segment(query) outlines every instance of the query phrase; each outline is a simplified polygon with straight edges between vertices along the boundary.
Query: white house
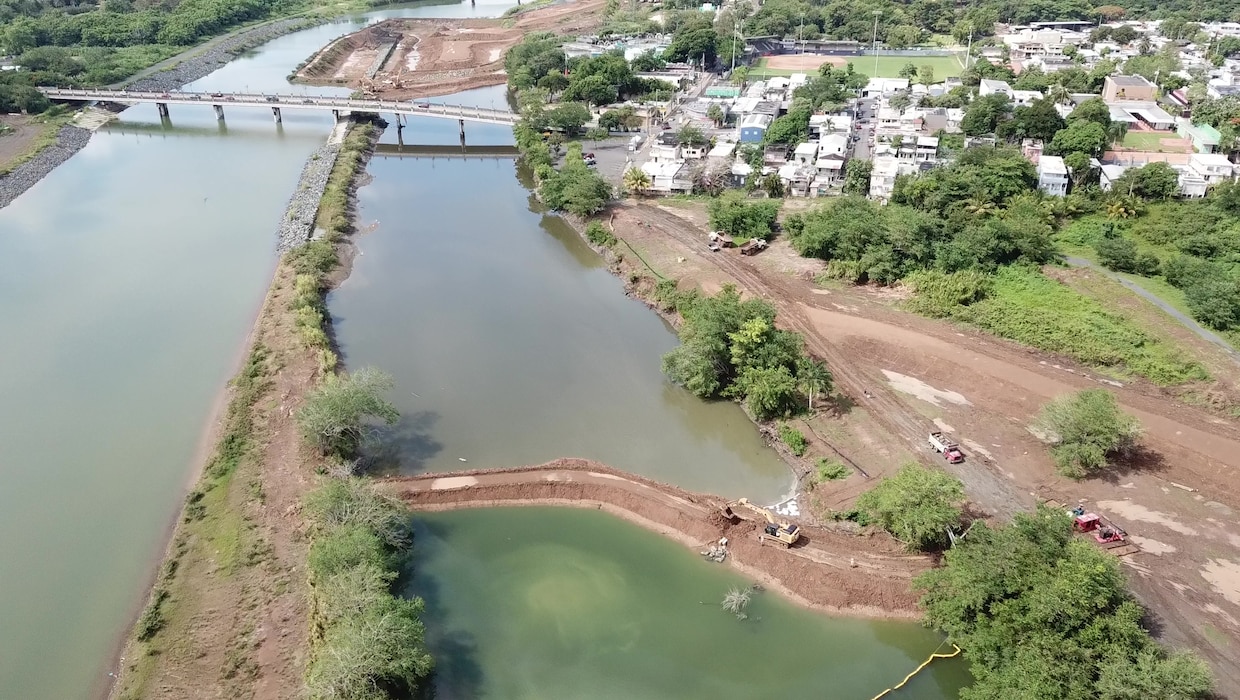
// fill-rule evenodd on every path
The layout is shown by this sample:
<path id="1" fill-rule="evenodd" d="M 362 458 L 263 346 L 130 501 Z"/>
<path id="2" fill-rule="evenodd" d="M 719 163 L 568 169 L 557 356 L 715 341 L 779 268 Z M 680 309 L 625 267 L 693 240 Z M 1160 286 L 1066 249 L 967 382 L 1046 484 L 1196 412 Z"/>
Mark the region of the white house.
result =
<path id="1" fill-rule="evenodd" d="M 1004 81 L 985 79 L 980 80 L 978 94 L 983 97 L 988 95 L 1001 93 L 1011 97 L 1013 92 L 1012 88 Z"/>
<path id="2" fill-rule="evenodd" d="M 1038 160 L 1037 168 L 1038 176 L 1038 189 L 1050 196 L 1057 196 L 1061 197 L 1067 195 L 1068 177 L 1068 170 L 1062 157 L 1041 154 Z"/>
<path id="3" fill-rule="evenodd" d="M 793 162 L 802 166 L 814 164 L 818 157 L 819 145 L 817 142 L 809 141 L 797 145 L 793 154 Z"/>
<path id="4" fill-rule="evenodd" d="M 867 84 L 862 90 L 862 97 L 876 97 L 886 95 L 891 95 L 909 88 L 910 80 L 901 78 L 870 78 Z"/>
<path id="5" fill-rule="evenodd" d="M 651 191 L 663 193 L 689 192 L 692 188 L 692 184 L 687 175 L 687 170 L 682 162 L 658 162 L 648 161 L 641 166 L 641 170 L 651 178 Z"/>
<path id="6" fill-rule="evenodd" d="M 1189 157 L 1188 168 L 1205 180 L 1208 186 L 1212 186 L 1235 179 L 1236 167 L 1225 155 L 1214 153 L 1194 153 Z"/>

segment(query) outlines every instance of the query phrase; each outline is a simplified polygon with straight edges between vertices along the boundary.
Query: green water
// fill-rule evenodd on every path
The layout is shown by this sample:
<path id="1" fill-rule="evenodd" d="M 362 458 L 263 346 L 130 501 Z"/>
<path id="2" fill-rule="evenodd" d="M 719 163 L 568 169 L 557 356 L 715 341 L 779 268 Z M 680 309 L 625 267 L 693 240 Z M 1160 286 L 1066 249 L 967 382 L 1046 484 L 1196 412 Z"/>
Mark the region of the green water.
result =
<path id="1" fill-rule="evenodd" d="M 831 618 L 797 608 L 770 593 L 757 593 L 741 621 L 721 609 L 719 603 L 730 587 L 747 587 L 750 582 L 721 565 L 708 563 L 672 541 L 599 511 L 549 508 L 496 508 L 419 515 L 413 574 L 408 589 L 426 600 L 428 640 L 437 660 L 436 699 L 501 698 L 505 700 L 607 699 L 746 700 L 764 698 L 866 700 L 898 682 L 942 643 L 937 635 L 916 625 Z M 936 661 L 891 700 L 954 698 L 969 678 L 963 661 Z"/>

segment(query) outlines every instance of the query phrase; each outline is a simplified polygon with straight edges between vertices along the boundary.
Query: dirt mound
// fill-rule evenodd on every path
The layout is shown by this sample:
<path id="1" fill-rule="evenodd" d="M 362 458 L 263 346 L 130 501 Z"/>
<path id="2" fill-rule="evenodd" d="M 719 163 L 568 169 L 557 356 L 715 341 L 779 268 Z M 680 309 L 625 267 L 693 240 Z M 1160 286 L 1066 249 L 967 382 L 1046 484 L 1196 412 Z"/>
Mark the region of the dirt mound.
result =
<path id="1" fill-rule="evenodd" d="M 756 537 L 756 522 L 728 520 L 721 511 L 725 499 L 691 492 L 620 471 L 590 460 L 562 459 L 538 466 L 495 470 L 474 470 L 385 480 L 386 486 L 414 509 L 430 510 L 521 505 L 552 505 L 601 509 L 698 549 L 727 536 L 729 543 L 729 562 L 746 575 L 808 607 L 863 616 L 912 618 L 917 616 L 916 597 L 910 586 L 911 577 L 931 566 L 930 558 L 905 554 L 900 545 L 884 535 L 854 535 L 803 525 L 803 539 L 792 549 L 762 544 Z"/>

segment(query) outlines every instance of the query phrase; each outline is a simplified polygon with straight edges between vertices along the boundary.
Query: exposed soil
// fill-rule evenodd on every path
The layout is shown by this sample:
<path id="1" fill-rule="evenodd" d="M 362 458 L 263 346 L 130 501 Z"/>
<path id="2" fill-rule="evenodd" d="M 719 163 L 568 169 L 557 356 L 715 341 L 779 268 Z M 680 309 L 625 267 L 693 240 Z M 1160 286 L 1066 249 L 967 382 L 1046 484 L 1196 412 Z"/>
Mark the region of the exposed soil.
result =
<path id="1" fill-rule="evenodd" d="M 848 508 L 870 479 L 892 473 L 907 455 L 945 469 L 962 480 L 972 504 L 983 514 L 1004 519 L 1040 500 L 1079 501 L 1121 525 L 1144 551 L 1122 558 L 1136 594 L 1152 610 L 1151 629 L 1165 641 L 1194 648 L 1212 663 L 1224 693 L 1240 698 L 1240 601 L 1236 601 L 1236 571 L 1240 569 L 1240 531 L 1233 508 L 1240 508 L 1240 431 L 1235 421 L 1207 405 L 1199 408 L 1176 400 L 1220 394 L 1219 405 L 1228 407 L 1236 385 L 1234 366 L 1217 348 L 1191 340 L 1142 300 L 1117 295 L 1102 301 L 1199 358 L 1217 378 L 1215 385 L 1172 391 L 1142 381 L 1116 380 L 1064 357 L 1036 351 L 976 330 L 905 313 L 895 306 L 906 294 L 900 290 L 844 287 L 824 289 L 811 282 L 821 263 L 799 258 L 782 239 L 757 256 L 745 258 L 732 249 L 712 253 L 706 246 L 706 219 L 699 204 L 679 202 L 663 204 L 627 202 L 614 207 L 613 231 L 662 274 L 678 279 L 680 286 L 713 292 L 730 283 L 777 306 L 781 326 L 804 334 L 808 350 L 829 363 L 839 388 L 830 408 L 799 424 L 811 442 L 811 455 L 837 456 L 855 471 L 848 479 L 817 485 L 802 497 L 802 513 Z M 1076 483 L 1056 475 L 1043 443 L 1027 428 L 1046 400 L 1070 391 L 1101 385 L 1115 392 L 1125 410 L 1138 417 L 1144 427 L 1143 450 L 1109 478 Z M 630 279 L 631 293 L 652 299 L 653 278 L 623 244 L 617 271 Z M 963 445 L 968 459 L 961 465 L 948 465 L 926 447 L 927 432 L 944 429 Z"/>
<path id="2" fill-rule="evenodd" d="M 475 88 L 506 83 L 503 54 L 530 32 L 574 33 L 596 27 L 601 21 L 605 0 L 582 0 L 533 10 L 505 19 L 391 19 L 368 27 L 337 40 L 314 56 L 296 75 L 297 82 L 324 85 L 344 85 L 385 99 L 404 100 L 449 94 Z M 395 49 L 372 79 L 369 74 L 381 53 L 394 42 Z"/>
<path id="3" fill-rule="evenodd" d="M 727 536 L 730 565 L 802 605 L 832 612 L 869 617 L 917 617 L 917 596 L 910 586 L 912 577 L 934 565 L 930 557 L 906 554 L 898 543 L 882 533 L 850 533 L 842 530 L 802 525 L 804 536 L 793 548 L 761 543 L 756 536 L 757 523 L 747 520 L 728 521 L 720 512 L 726 501 L 714 496 L 692 493 L 581 459 L 560 459 L 540 466 L 495 470 L 478 470 L 385 479 L 385 485 L 417 511 L 513 505 L 559 505 L 602 509 L 700 550 Z"/>
<path id="4" fill-rule="evenodd" d="M 0 170 L 4 170 L 10 162 L 26 154 L 35 140 L 39 137 L 44 127 L 39 124 L 32 124 L 30 116 L 17 114 L 2 114 L 0 118 L 0 124 L 9 128 L 0 133 Z"/>

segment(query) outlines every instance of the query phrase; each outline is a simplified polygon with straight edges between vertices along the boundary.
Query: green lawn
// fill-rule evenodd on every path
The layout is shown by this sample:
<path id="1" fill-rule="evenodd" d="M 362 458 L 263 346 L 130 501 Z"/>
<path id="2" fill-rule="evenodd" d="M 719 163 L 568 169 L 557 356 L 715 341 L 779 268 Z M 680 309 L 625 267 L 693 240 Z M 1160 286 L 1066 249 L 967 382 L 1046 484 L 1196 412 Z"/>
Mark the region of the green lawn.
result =
<path id="1" fill-rule="evenodd" d="M 1160 151 L 1164 150 L 1161 142 L 1163 138 L 1178 138 L 1174 133 L 1162 132 L 1134 131 L 1130 131 L 1125 136 L 1122 143 L 1124 147 L 1148 151 Z M 1181 149 L 1166 149 L 1172 152 L 1182 152 Z"/>
<path id="2" fill-rule="evenodd" d="M 963 69 L 960 59 L 955 56 L 926 56 L 922 57 L 892 56 L 878 56 L 877 73 L 875 71 L 875 57 L 871 55 L 860 56 L 847 57 L 853 64 L 855 70 L 868 76 L 892 78 L 899 77 L 899 72 L 906 64 L 911 63 L 917 67 L 930 66 L 934 73 L 934 81 L 940 81 L 944 78 L 959 76 Z M 749 77 L 757 79 L 775 76 L 788 76 L 800 71 L 767 68 L 765 56 L 750 70 Z"/>

